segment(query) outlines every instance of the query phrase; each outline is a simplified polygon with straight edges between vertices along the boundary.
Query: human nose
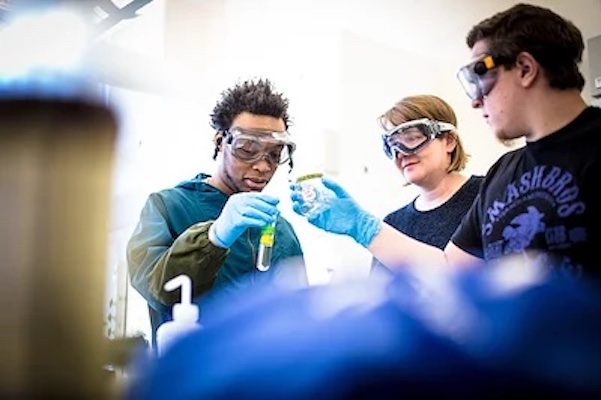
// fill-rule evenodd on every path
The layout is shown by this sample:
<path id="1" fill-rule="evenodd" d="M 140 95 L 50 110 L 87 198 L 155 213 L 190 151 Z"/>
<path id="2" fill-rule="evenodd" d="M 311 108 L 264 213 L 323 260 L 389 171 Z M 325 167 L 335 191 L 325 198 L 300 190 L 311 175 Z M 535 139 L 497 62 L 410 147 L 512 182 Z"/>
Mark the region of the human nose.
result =
<path id="1" fill-rule="evenodd" d="M 405 158 L 409 157 L 412 154 L 407 154 L 401 151 L 396 151 L 394 154 L 394 161 L 401 161 Z"/>
<path id="2" fill-rule="evenodd" d="M 477 98 L 479 99 L 472 100 L 471 106 L 476 109 L 481 108 L 483 104 L 482 103 L 482 98 Z"/>
<path id="3" fill-rule="evenodd" d="M 256 169 L 257 168 L 267 166 L 268 171 L 269 170 L 275 168 L 277 165 L 269 153 L 266 152 L 261 154 L 257 160 L 253 163 Z"/>

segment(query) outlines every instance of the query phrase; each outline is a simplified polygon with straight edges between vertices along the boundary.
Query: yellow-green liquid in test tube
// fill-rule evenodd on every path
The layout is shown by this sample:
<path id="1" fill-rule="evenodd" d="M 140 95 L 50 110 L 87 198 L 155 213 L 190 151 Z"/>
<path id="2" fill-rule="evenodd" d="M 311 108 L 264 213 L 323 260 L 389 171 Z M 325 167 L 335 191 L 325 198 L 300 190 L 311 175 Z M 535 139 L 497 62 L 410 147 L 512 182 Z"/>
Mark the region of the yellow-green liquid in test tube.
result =
<path id="1" fill-rule="evenodd" d="M 260 239 L 256 266 L 259 271 L 267 271 L 270 267 L 273 246 L 274 242 L 275 230 L 275 222 L 270 224 L 263 227 L 261 233 Z"/>

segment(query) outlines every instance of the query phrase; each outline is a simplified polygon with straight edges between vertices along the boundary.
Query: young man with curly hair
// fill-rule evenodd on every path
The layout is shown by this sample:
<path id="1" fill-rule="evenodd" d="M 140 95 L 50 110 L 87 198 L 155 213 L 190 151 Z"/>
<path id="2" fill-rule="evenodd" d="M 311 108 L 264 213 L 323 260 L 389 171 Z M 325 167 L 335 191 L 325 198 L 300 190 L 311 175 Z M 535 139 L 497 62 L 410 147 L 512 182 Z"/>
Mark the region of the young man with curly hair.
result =
<path id="1" fill-rule="evenodd" d="M 296 147 L 289 134 L 288 100 L 275 91 L 270 81 L 261 79 L 241 83 L 223 91 L 211 115 L 211 124 L 216 132 L 214 138 L 215 149 L 214 158 L 217 162 L 216 172 L 212 175 L 203 173 L 174 187 L 150 194 L 141 212 L 140 219 L 127 245 L 127 257 L 131 284 L 148 301 L 154 346 L 156 331 L 159 325 L 171 319 L 171 306 L 179 300 L 179 291 L 169 292 L 163 289 L 164 284 L 179 274 L 186 274 L 192 279 L 193 301 L 200 306 L 201 319 L 211 313 L 206 308 L 214 299 L 232 295 L 239 289 L 264 282 L 294 286 L 306 286 L 307 280 L 300 243 L 291 225 L 279 214 L 277 197 L 261 193 L 281 164 L 292 166 L 292 155 Z M 275 222 L 275 232 L 270 269 L 261 272 L 255 267 L 261 228 Z"/>

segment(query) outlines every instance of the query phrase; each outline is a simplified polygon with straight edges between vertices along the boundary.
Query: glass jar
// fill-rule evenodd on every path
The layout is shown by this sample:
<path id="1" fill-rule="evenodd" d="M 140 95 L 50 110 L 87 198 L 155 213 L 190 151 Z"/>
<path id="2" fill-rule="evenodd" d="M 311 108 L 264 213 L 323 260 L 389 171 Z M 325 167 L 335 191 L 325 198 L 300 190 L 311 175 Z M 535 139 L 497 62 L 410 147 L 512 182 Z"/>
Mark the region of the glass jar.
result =
<path id="1" fill-rule="evenodd" d="M 322 173 L 313 173 L 300 176 L 296 179 L 296 183 L 300 185 L 301 193 L 303 197 L 303 204 L 301 210 L 302 215 L 309 217 L 318 213 L 330 204 L 331 200 L 335 197 L 334 193 L 323 185 L 321 179 L 323 175 Z"/>

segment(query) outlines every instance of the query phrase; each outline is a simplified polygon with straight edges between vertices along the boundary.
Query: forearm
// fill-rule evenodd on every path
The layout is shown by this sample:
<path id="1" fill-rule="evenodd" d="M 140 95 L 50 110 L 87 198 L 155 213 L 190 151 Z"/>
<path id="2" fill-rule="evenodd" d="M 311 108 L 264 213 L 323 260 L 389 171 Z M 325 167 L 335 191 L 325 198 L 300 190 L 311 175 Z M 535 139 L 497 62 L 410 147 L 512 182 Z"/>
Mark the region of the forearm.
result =
<path id="1" fill-rule="evenodd" d="M 370 243 L 367 248 L 380 263 L 393 270 L 409 266 L 430 265 L 440 266 L 447 264 L 445 253 L 440 249 L 434 246 L 429 245 L 405 235 L 383 221 L 379 230 Z"/>
<path id="2" fill-rule="evenodd" d="M 212 288 L 218 272 L 230 251 L 219 247 L 211 243 L 208 238 L 208 230 L 212 223 L 210 221 L 196 224 L 186 230 L 176 239 L 171 247 L 162 254 L 148 275 L 150 293 L 162 303 L 167 305 L 171 305 L 179 301 L 179 293 L 165 291 L 163 287 L 165 283 L 180 274 L 186 274 L 191 278 L 193 287 L 193 298 L 205 293 Z"/>

